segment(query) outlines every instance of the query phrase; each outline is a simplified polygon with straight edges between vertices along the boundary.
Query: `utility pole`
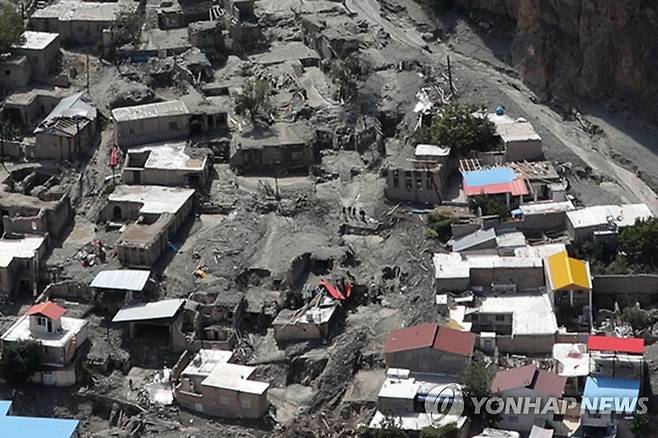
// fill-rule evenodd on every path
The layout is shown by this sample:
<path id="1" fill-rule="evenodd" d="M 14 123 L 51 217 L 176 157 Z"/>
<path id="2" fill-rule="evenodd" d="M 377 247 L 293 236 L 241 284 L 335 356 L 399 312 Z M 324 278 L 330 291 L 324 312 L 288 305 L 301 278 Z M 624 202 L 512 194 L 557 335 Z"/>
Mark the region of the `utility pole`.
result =
<path id="1" fill-rule="evenodd" d="M 86 88 L 88 94 L 89 92 L 90 83 L 89 70 L 89 56 L 87 53 L 86 58 Z"/>
<path id="2" fill-rule="evenodd" d="M 448 77 L 450 90 L 451 94 L 454 94 L 454 88 L 453 83 L 451 66 L 450 57 L 451 56 L 447 55 L 447 59 Z"/>

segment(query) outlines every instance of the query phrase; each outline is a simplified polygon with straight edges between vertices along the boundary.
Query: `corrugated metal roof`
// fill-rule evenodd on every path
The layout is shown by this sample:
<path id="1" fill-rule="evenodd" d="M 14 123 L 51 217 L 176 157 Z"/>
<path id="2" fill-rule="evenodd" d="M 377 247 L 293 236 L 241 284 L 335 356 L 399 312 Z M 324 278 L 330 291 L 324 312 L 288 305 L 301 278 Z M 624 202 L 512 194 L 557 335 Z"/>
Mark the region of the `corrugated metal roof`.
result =
<path id="1" fill-rule="evenodd" d="M 640 381 L 620 378 L 594 377 L 589 376 L 586 381 L 582 403 L 587 409 L 598 410 L 605 412 L 614 412 L 633 413 L 637 404 L 637 400 L 639 396 Z"/>
<path id="2" fill-rule="evenodd" d="M 189 114 L 189 111 L 184 103 L 178 100 L 169 101 L 117 108 L 112 110 L 112 116 L 116 122 L 120 122 L 154 118 Z"/>
<path id="3" fill-rule="evenodd" d="M 438 326 L 436 323 L 429 323 L 420 325 L 403 328 L 391 332 L 388 337 L 384 347 L 384 353 L 388 353 L 411 350 L 421 348 L 427 348 L 433 346 Z"/>
<path id="4" fill-rule="evenodd" d="M 110 270 L 99 272 L 91 283 L 91 287 L 104 289 L 139 291 L 143 290 L 150 276 L 150 271 L 144 270 Z"/>
<path id="5" fill-rule="evenodd" d="M 53 302 L 49 301 L 43 303 L 37 304 L 31 307 L 26 313 L 28 316 L 40 314 L 52 320 L 56 320 L 61 318 L 64 313 L 66 312 L 64 308 Z"/>
<path id="6" fill-rule="evenodd" d="M 621 338 L 609 336 L 589 336 L 587 346 L 590 351 L 606 351 L 626 353 L 644 354 L 644 339 L 640 338 Z"/>
<path id="7" fill-rule="evenodd" d="M 495 183 L 484 185 L 468 185 L 465 179 L 464 182 L 464 193 L 466 196 L 489 195 L 509 193 L 513 196 L 520 196 L 527 195 L 529 191 L 525 181 L 521 176 L 509 182 L 501 183 Z"/>
<path id="8" fill-rule="evenodd" d="M 591 289 L 592 285 L 587 262 L 569 257 L 567 252 L 564 251 L 548 257 L 547 260 L 551 286 L 555 290 Z"/>
<path id="9" fill-rule="evenodd" d="M 475 334 L 470 332 L 457 330 L 443 326 L 440 326 L 437 333 L 433 346 L 436 350 L 452 353 L 457 355 L 470 357 L 472 356 L 476 338 Z"/>
<path id="10" fill-rule="evenodd" d="M 62 119 L 68 119 L 83 118 L 91 121 L 96 119 L 97 115 L 97 109 L 91 104 L 91 100 L 81 91 L 70 96 L 63 98 L 57 105 L 36 128 L 34 132 L 39 132 L 47 128 L 56 121 Z"/>
<path id="11" fill-rule="evenodd" d="M 112 321 L 113 323 L 150 320 L 159 319 L 170 318 L 174 317 L 179 310 L 185 303 L 185 299 L 172 299 L 155 302 L 134 304 L 125 306 L 120 310 L 116 314 Z"/>
<path id="12" fill-rule="evenodd" d="M 472 233 L 452 241 L 452 247 L 453 251 L 458 252 L 465 251 L 484 244 L 488 242 L 493 242 L 492 248 L 496 247 L 496 234 L 494 228 L 483 230 L 478 230 Z"/>
<path id="13" fill-rule="evenodd" d="M 493 392 L 503 392 L 509 390 L 527 387 L 526 388 L 533 389 L 545 395 L 552 396 L 559 396 L 563 394 L 566 382 L 566 378 L 550 372 L 537 369 L 535 365 L 531 364 L 522 367 L 499 371 L 496 375 L 492 383 L 491 388 Z"/>
<path id="14" fill-rule="evenodd" d="M 0 401 L 0 432 L 1 437 L 41 438 L 45 437 L 52 438 L 71 438 L 78 427 L 79 421 L 70 419 L 40 418 L 33 417 L 6 415 L 11 405 L 11 401 Z"/>
<path id="15" fill-rule="evenodd" d="M 496 167 L 475 171 L 468 171 L 463 173 L 464 184 L 470 186 L 482 186 L 496 184 L 510 183 L 517 178 L 515 171 L 509 167 Z"/>

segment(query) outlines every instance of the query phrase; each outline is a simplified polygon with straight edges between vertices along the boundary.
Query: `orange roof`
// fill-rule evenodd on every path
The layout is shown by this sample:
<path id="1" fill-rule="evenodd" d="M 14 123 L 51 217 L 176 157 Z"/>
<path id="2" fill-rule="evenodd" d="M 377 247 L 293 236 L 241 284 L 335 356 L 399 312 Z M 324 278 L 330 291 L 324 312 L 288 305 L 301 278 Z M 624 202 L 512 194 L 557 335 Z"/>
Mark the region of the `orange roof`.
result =
<path id="1" fill-rule="evenodd" d="M 48 317 L 49 319 L 56 320 L 60 318 L 65 312 L 65 309 L 53 302 L 49 301 L 43 303 L 37 304 L 31 307 L 25 314 L 29 316 L 39 314 Z"/>
<path id="2" fill-rule="evenodd" d="M 567 251 L 563 251 L 547 258 L 548 268 L 551 286 L 555 290 L 591 289 L 592 285 L 587 262 L 569 257 Z"/>

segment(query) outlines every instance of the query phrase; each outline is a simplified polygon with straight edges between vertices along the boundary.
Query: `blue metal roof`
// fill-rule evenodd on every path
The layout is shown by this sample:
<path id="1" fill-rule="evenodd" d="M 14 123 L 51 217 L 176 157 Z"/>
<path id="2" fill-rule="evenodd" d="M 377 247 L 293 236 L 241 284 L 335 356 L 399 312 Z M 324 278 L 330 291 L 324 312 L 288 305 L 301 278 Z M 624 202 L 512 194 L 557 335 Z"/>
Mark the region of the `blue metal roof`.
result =
<path id="1" fill-rule="evenodd" d="M 75 432 L 79 423 L 79 420 L 42 418 L 6 415 L 11 405 L 11 401 L 0 401 L 0 437 L 7 437 L 34 438 L 71 438 Z"/>
<path id="2" fill-rule="evenodd" d="M 585 408 L 591 411 L 630 413 L 635 411 L 638 400 L 640 389 L 640 381 L 620 378 L 598 377 L 593 377 L 589 376 L 586 381 L 582 402 Z"/>
<path id="3" fill-rule="evenodd" d="M 469 186 L 481 186 L 493 184 L 497 184 L 510 183 L 516 179 L 516 173 L 512 168 L 506 167 L 495 167 L 495 168 L 473 171 L 463 172 L 464 183 Z"/>

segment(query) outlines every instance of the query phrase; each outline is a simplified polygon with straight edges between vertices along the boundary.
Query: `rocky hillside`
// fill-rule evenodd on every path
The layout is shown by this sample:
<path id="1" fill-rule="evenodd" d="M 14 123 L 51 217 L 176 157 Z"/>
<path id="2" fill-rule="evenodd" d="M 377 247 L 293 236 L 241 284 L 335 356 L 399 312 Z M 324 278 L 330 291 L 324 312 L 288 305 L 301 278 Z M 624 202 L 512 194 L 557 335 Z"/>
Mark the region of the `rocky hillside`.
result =
<path id="1" fill-rule="evenodd" d="M 516 30 L 512 47 L 512 60 L 528 84 L 541 91 L 548 91 L 563 96 L 572 93 L 599 101 L 611 103 L 616 108 L 641 111 L 655 122 L 658 122 L 658 27 L 658 2 L 649 0 L 453 0 L 458 7 L 465 10 L 481 10 L 511 18 L 516 21 Z"/>

